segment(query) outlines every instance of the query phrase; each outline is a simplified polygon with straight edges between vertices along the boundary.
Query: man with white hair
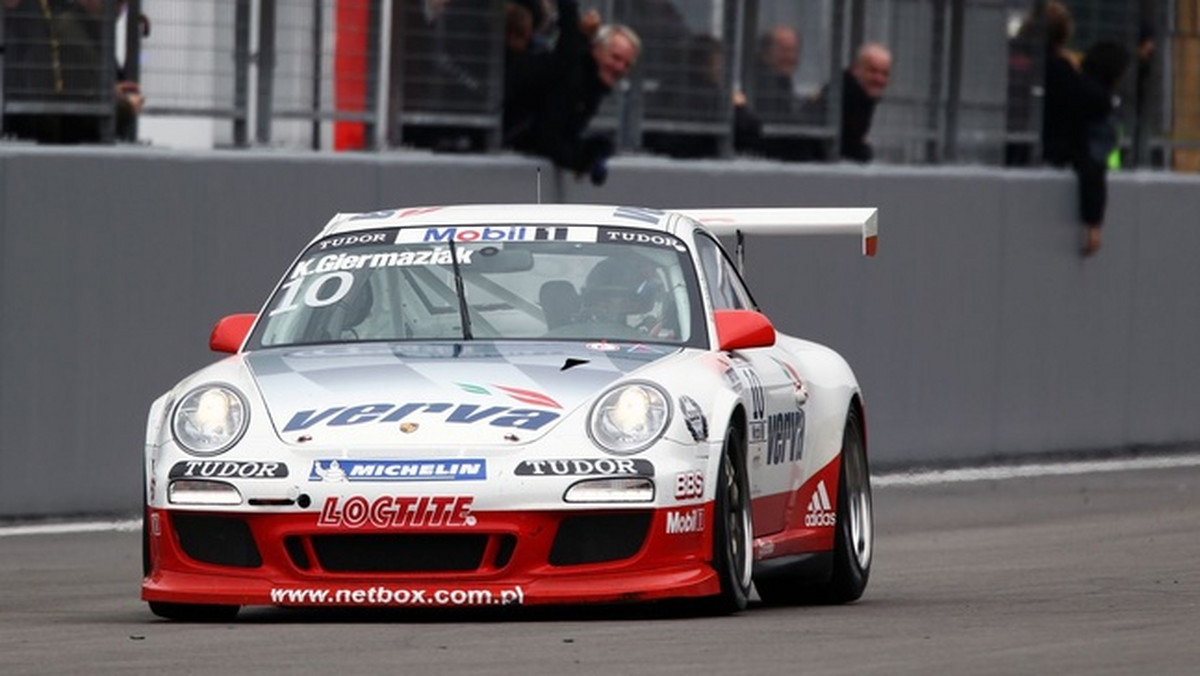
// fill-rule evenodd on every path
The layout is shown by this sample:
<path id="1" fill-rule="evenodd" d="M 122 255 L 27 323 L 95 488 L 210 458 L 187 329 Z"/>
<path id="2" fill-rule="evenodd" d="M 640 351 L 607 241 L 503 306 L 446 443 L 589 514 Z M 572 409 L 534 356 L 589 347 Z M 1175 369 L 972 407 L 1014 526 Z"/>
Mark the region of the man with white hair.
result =
<path id="1" fill-rule="evenodd" d="M 890 79 L 892 60 L 890 51 L 880 43 L 867 43 L 860 48 L 854 61 L 844 76 L 840 148 L 842 157 L 868 163 L 874 156 L 873 150 L 867 139 L 876 105 L 882 97 Z"/>
<path id="2" fill-rule="evenodd" d="M 613 151 L 613 142 L 606 136 L 584 134 L 601 101 L 632 69 L 641 51 L 641 41 L 630 27 L 615 24 L 600 26 L 598 15 L 591 11 L 581 19 L 577 0 L 558 0 L 559 37 L 552 52 L 530 56 L 519 61 L 510 61 L 507 67 L 518 69 L 509 73 L 504 105 L 504 144 L 517 150 L 549 158 L 558 166 L 581 174 L 588 174 L 593 184 L 602 185 L 607 177 L 607 162 Z"/>

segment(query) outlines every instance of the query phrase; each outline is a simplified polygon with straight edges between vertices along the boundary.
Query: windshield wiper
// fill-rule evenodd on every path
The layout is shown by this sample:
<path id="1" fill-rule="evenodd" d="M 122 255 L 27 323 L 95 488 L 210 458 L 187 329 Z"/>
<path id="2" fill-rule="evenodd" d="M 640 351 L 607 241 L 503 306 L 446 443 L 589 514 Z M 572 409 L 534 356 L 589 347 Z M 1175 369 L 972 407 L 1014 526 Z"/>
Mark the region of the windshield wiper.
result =
<path id="1" fill-rule="evenodd" d="M 458 297 L 460 318 L 462 323 L 463 335 L 464 340 L 469 340 L 473 339 L 468 306 L 466 301 L 464 284 L 458 260 L 457 253 L 453 237 L 448 239 L 456 292 Z"/>

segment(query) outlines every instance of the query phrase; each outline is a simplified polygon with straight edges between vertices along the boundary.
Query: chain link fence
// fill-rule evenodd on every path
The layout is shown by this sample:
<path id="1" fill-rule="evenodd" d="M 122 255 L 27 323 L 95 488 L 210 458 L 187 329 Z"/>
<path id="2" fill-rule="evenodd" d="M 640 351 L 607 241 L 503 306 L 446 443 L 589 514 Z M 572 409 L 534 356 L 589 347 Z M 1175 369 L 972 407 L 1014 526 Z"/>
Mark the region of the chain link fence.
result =
<path id="1" fill-rule="evenodd" d="M 385 150 L 411 148 L 448 152 L 491 152 L 501 148 L 506 42 L 531 10 L 538 20 L 533 40 L 553 39 L 539 30 L 554 23 L 556 0 L 116 0 L 0 0 L 4 26 L 2 99 L 6 139 L 30 138 L 29 129 L 87 121 L 83 142 L 131 138 L 112 91 L 122 81 L 139 81 L 145 102 L 131 137 L 171 145 L 156 132 L 169 120 L 188 120 L 175 133 L 208 135 L 210 146 Z M 876 161 L 905 164 L 1034 165 L 1040 161 L 1046 0 L 580 0 L 581 8 L 632 27 L 643 39 L 642 57 L 630 76 L 604 102 L 592 126 L 613 133 L 623 151 L 685 158 L 760 155 L 798 161 L 827 161 L 849 153 L 848 121 L 855 112 L 853 65 L 862 45 L 881 44 L 892 54 L 890 78 L 866 134 Z M 1098 41 L 1116 42 L 1134 56 L 1119 91 L 1119 165 L 1200 171 L 1200 0 L 1066 0 L 1076 27 L 1067 48 L 1081 56 Z M 47 142 L 72 142 L 69 137 L 51 135 Z"/>

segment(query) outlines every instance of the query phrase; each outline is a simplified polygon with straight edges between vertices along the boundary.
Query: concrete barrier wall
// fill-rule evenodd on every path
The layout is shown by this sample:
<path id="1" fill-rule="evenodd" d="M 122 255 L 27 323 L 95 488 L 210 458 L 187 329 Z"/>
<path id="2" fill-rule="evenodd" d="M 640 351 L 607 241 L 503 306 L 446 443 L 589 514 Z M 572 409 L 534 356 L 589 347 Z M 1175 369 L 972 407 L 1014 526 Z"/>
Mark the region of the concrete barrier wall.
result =
<path id="1" fill-rule="evenodd" d="M 1079 259 L 1073 177 L 1060 172 L 783 165 L 751 161 L 678 163 L 648 158 L 622 158 L 603 189 L 543 171 L 540 191 L 544 201 L 623 203 L 650 206 L 878 206 L 881 210 L 880 254 L 863 260 L 850 239 L 748 239 L 748 278 L 759 302 L 782 330 L 832 345 L 849 358 L 866 390 L 873 462 L 880 466 L 1200 441 L 1200 357 L 1200 286 L 1193 252 L 1200 248 L 1200 180 L 1176 175 L 1124 174 L 1113 177 L 1104 249 L 1095 259 Z M 528 202 L 537 200 L 536 163 L 526 158 L 228 153 L 178 154 L 146 149 L 50 149 L 0 148 L 0 517 L 133 510 L 139 505 L 141 452 L 147 405 L 182 376 L 216 358 L 206 350 L 210 327 L 222 314 L 257 310 L 286 265 L 334 212 L 411 205 L 470 202 Z"/>

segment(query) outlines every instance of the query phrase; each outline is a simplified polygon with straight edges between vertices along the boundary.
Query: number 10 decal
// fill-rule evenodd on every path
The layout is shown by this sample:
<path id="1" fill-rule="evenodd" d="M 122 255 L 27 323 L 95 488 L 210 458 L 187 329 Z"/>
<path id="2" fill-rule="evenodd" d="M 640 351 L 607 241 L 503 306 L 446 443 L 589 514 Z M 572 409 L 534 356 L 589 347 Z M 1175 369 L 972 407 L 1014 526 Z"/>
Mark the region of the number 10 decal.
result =
<path id="1" fill-rule="evenodd" d="M 354 278 L 351 273 L 343 271 L 337 271 L 324 274 L 314 278 L 303 295 L 302 301 L 305 306 L 316 308 L 331 305 L 339 301 L 348 294 L 354 283 Z M 300 290 L 300 286 L 305 279 L 301 278 L 286 283 L 281 287 L 284 293 L 279 305 L 269 312 L 269 316 L 273 316 L 294 310 L 298 307 L 297 300 Z M 323 296 L 327 286 L 332 286 L 332 292 L 327 295 Z"/>

